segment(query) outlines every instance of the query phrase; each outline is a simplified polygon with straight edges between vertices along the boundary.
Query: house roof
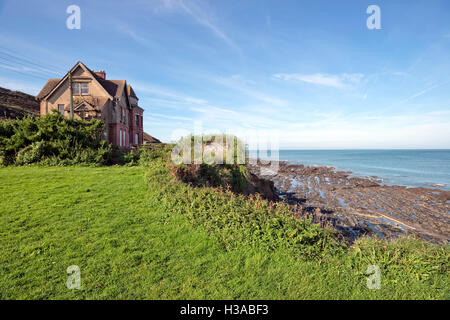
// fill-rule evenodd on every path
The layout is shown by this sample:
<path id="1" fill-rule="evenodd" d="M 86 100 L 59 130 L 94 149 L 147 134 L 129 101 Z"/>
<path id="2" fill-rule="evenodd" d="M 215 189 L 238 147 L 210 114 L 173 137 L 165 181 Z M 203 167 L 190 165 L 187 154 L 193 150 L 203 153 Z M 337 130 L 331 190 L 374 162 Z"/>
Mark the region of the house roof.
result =
<path id="1" fill-rule="evenodd" d="M 161 141 L 157 139 L 145 132 L 143 132 L 143 138 L 144 142 L 149 143 L 161 143 Z"/>
<path id="2" fill-rule="evenodd" d="M 76 110 L 80 109 L 85 106 L 86 107 L 89 109 L 93 110 L 97 110 L 95 105 L 93 105 L 90 103 L 86 101 L 83 101 L 81 102 L 77 105 L 75 106 L 74 110 Z"/>
<path id="3" fill-rule="evenodd" d="M 132 85 L 128 85 L 127 87 L 128 91 L 128 95 L 134 98 L 138 99 L 132 87 L 130 86 Z"/>
<path id="4" fill-rule="evenodd" d="M 126 80 L 106 80 L 99 76 L 94 72 L 88 68 L 82 63 L 78 62 L 75 66 L 81 64 L 91 75 L 103 88 L 108 94 L 115 98 L 119 99 L 122 95 L 122 94 L 126 87 Z M 52 92 L 67 76 L 67 75 L 62 79 L 50 79 L 41 91 L 37 96 L 38 99 L 42 100 Z M 127 86 L 127 94 L 136 98 L 137 98 L 131 86 Z"/>
<path id="5" fill-rule="evenodd" d="M 62 79 L 49 79 L 43 88 L 36 97 L 38 99 L 42 99 L 50 93 L 56 86 L 60 81 Z"/>

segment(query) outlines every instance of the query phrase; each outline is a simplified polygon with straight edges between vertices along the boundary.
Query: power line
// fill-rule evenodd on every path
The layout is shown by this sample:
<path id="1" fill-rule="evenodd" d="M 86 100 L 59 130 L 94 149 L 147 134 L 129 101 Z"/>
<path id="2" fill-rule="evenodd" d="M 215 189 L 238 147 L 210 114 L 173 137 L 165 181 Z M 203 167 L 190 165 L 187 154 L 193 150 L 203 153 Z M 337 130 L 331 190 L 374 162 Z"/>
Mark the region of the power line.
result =
<path id="1" fill-rule="evenodd" d="M 12 69 L 10 66 L 6 66 L 6 68 L 5 69 L 5 65 L 1 65 L 0 63 L 0 68 L 23 75 L 35 78 L 42 80 L 49 80 L 45 78 L 31 73 L 27 73 L 14 69 L 14 66 Z"/>
<path id="2" fill-rule="evenodd" d="M 14 70 L 27 73 L 40 75 L 43 76 L 47 77 L 50 73 L 48 72 L 44 72 L 40 70 L 33 69 L 28 66 L 20 64 L 18 64 L 14 61 L 9 60 L 4 58 L 5 57 L 0 56 L 0 61 L 2 64 L 12 68 L 7 70 Z"/>
<path id="3" fill-rule="evenodd" d="M 45 72 L 51 73 L 54 74 L 63 74 L 65 73 L 60 71 L 63 70 L 53 65 L 46 63 L 37 63 L 24 56 L 5 48 L 0 46 L 0 53 L 8 57 L 17 61 L 17 63 L 24 64 L 28 64 L 33 66 Z"/>

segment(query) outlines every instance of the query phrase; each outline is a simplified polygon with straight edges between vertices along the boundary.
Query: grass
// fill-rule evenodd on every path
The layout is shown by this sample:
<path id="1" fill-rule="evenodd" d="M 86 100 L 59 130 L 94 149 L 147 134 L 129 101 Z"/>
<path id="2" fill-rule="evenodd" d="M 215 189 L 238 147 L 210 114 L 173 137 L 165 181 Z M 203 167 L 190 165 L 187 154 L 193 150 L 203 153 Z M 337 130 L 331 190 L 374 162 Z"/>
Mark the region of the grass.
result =
<path id="1" fill-rule="evenodd" d="M 301 240 L 288 242 L 284 226 L 290 228 L 297 225 L 286 220 L 269 214 L 269 218 L 259 217 L 260 212 L 271 211 L 266 207 L 252 210 L 252 206 L 267 206 L 267 203 L 236 198 L 230 201 L 229 195 L 213 189 L 191 187 L 174 181 L 164 163 L 157 159 L 147 167 L 16 167 L 0 168 L 0 299 L 445 299 L 449 298 L 448 247 L 430 245 L 420 241 L 405 239 L 390 243 L 366 239 L 349 248 L 338 246 L 321 230 L 297 221 L 304 232 Z M 381 267 L 381 290 L 369 290 L 366 285 L 366 268 L 373 263 Z M 71 265 L 78 265 L 81 270 L 82 290 L 69 290 L 66 286 L 67 277 L 66 268 Z M 262 226 L 267 226 L 268 221 L 282 222 L 282 227 L 270 227 L 255 233 Z M 326 239 L 319 249 L 313 239 Z M 250 216 L 242 218 L 242 206 Z M 304 235 L 312 231 L 310 239 Z"/>

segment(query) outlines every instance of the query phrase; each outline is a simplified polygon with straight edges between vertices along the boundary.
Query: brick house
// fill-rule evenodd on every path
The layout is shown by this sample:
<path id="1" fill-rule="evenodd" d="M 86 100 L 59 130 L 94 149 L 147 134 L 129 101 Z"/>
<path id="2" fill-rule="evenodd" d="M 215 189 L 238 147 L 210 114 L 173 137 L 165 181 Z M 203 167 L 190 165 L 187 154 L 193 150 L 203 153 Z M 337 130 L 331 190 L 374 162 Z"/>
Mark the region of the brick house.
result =
<path id="1" fill-rule="evenodd" d="M 49 79 L 37 97 L 40 102 L 40 114 L 44 115 L 48 113 L 53 109 L 57 110 L 66 117 L 70 117 L 70 101 L 69 74 L 72 73 L 74 110 L 74 118 L 78 119 L 89 120 L 95 118 L 105 121 L 105 140 L 124 149 L 129 149 L 143 144 L 143 109 L 138 106 L 138 99 L 132 87 L 127 84 L 126 80 L 107 80 L 105 71 L 101 71 L 95 72 L 86 67 L 82 62 L 78 62 L 62 79 Z"/>

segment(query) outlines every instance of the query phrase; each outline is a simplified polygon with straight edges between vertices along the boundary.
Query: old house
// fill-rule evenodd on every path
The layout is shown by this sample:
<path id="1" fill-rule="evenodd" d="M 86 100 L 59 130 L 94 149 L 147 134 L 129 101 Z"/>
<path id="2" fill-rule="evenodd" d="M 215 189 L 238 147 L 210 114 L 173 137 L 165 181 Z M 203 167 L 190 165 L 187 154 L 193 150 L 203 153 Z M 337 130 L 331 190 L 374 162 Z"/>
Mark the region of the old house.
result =
<path id="1" fill-rule="evenodd" d="M 57 110 L 66 117 L 70 117 L 70 109 L 71 101 L 69 85 L 70 73 L 72 78 L 74 118 L 88 120 L 95 118 L 105 121 L 105 140 L 124 149 L 128 149 L 143 144 L 143 109 L 138 106 L 138 99 L 132 87 L 124 80 L 108 80 L 105 71 L 94 72 L 85 66 L 82 62 L 78 62 L 62 79 L 49 79 L 37 97 L 40 102 L 40 115 L 48 114 L 52 109 Z"/>

